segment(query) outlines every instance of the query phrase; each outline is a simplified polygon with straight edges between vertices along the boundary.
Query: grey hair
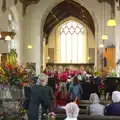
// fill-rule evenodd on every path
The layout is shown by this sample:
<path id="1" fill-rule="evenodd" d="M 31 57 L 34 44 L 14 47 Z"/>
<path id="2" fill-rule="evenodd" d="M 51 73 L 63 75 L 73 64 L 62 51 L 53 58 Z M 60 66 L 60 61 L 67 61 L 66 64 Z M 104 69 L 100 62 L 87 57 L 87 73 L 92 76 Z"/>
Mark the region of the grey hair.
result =
<path id="1" fill-rule="evenodd" d="M 115 103 L 119 103 L 120 101 L 120 92 L 118 91 L 114 91 L 112 94 L 112 101 Z"/>
<path id="2" fill-rule="evenodd" d="M 48 76 L 46 74 L 42 73 L 41 73 L 38 78 L 37 83 L 38 84 L 42 86 L 46 86 L 48 82 Z"/>
<path id="3" fill-rule="evenodd" d="M 77 104 L 76 104 L 72 102 L 70 103 L 68 103 L 65 107 L 67 117 L 72 118 L 77 118 L 80 110 Z"/>
<path id="4" fill-rule="evenodd" d="M 98 95 L 96 93 L 92 93 L 90 96 L 90 101 L 93 103 L 99 103 L 100 101 Z"/>

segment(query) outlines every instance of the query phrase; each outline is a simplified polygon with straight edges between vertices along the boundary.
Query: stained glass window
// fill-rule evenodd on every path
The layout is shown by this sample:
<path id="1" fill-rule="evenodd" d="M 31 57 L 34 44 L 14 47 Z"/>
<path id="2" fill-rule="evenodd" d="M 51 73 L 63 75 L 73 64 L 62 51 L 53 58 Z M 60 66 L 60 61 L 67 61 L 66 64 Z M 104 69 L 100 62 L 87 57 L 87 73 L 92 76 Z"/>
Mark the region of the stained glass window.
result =
<path id="1" fill-rule="evenodd" d="M 84 42 L 85 38 L 84 40 L 85 27 L 79 23 L 75 21 L 69 21 L 67 22 L 61 26 L 60 32 L 61 36 L 61 63 L 83 63 L 84 61 L 83 54 L 86 54 L 82 51 L 84 51 Z"/>

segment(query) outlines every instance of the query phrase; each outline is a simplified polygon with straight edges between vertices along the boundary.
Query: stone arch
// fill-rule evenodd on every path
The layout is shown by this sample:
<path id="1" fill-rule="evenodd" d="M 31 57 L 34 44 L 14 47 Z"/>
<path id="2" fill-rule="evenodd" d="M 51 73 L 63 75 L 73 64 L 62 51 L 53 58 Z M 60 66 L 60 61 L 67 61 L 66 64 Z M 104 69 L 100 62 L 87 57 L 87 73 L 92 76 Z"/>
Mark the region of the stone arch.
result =
<path id="1" fill-rule="evenodd" d="M 98 46 L 98 23 L 97 18 L 93 11 L 85 4 L 81 1 L 79 0 L 72 0 L 74 1 L 85 7 L 89 12 L 92 17 L 93 21 L 94 21 L 95 29 L 95 42 L 96 46 L 95 53 L 95 68 L 98 69 L 96 67 L 98 63 L 97 60 L 98 54 L 97 56 Z M 47 17 L 47 16 L 52 9 L 53 8 L 59 4 L 60 3 L 64 1 L 65 0 L 62 0 L 58 1 L 60 0 L 54 2 L 50 5 L 49 9 L 48 7 L 44 14 L 41 20 L 41 24 L 39 25 L 41 25 L 40 32 L 41 30 L 40 36 L 41 34 L 40 38 L 41 42 L 42 43 L 44 39 L 43 32 L 44 24 Z M 43 51 L 42 48 L 44 46 L 41 46 L 41 53 Z"/>
<path id="2" fill-rule="evenodd" d="M 61 1 L 56 1 L 52 3 L 50 7 L 48 8 L 47 9 L 44 14 L 41 20 L 41 24 L 42 22 L 41 27 L 41 38 L 43 38 L 42 34 L 43 36 L 43 29 L 46 18 L 49 13 L 52 9 L 53 8 L 59 4 L 60 3 L 64 1 L 65 0 L 59 0 Z M 74 1 L 85 7 L 89 12 L 91 15 L 93 19 L 95 27 L 95 35 L 98 31 L 98 23 L 96 15 L 95 15 L 93 11 L 92 13 L 92 10 L 86 5 L 81 1 L 79 0 L 72 0 Z M 96 34 L 95 37 L 96 38 Z M 96 40 L 97 40 L 98 39 L 96 39 Z"/>

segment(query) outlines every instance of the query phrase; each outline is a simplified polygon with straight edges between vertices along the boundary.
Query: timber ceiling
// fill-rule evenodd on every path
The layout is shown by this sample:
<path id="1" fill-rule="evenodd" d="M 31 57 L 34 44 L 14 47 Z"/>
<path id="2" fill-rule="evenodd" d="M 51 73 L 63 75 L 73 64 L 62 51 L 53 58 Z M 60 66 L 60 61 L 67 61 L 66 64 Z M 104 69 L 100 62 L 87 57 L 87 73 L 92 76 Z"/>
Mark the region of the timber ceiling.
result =
<path id="1" fill-rule="evenodd" d="M 72 0 L 66 0 L 60 3 L 51 10 L 47 16 L 45 21 L 43 30 L 46 40 L 49 40 L 48 39 L 48 38 L 51 32 L 55 26 L 65 19 L 71 16 L 76 18 L 80 20 L 86 24 L 91 30 L 93 33 L 94 35 L 95 33 L 95 27 L 94 22 L 92 17 L 86 8 L 78 3 Z M 49 41 L 47 41 L 45 41 L 47 42 Z"/>

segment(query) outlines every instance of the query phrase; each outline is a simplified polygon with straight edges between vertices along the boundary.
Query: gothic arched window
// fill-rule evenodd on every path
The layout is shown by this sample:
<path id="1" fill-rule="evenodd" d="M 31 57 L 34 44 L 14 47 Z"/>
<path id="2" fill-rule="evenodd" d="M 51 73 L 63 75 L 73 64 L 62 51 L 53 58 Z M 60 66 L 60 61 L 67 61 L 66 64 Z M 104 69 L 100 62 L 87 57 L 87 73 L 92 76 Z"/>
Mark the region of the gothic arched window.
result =
<path id="1" fill-rule="evenodd" d="M 84 39 L 86 39 L 85 32 L 85 27 L 78 22 L 74 21 L 69 21 L 67 22 L 61 26 L 60 30 L 61 42 L 60 41 L 61 47 L 61 63 L 84 63 L 85 61 L 84 62 L 85 58 L 85 54 L 86 54 L 84 50 L 85 50 L 86 45 L 84 44 L 86 44 L 86 40 Z"/>

